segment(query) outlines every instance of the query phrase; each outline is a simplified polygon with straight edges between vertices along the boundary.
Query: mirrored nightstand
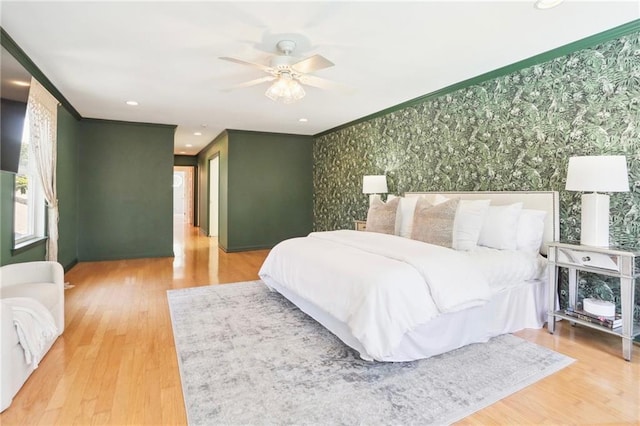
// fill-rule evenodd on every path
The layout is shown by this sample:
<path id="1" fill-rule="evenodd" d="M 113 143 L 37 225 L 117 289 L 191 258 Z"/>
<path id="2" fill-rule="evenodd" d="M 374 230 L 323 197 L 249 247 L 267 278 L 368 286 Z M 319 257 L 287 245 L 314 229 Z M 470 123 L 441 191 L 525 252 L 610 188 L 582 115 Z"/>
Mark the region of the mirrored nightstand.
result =
<path id="1" fill-rule="evenodd" d="M 633 339 L 640 334 L 640 324 L 634 322 L 634 297 L 637 278 L 640 278 L 640 249 L 628 248 L 586 246 L 578 244 L 555 242 L 551 242 L 548 250 L 549 270 L 549 302 L 548 329 L 550 333 L 555 333 L 555 318 L 562 318 L 576 324 L 596 329 L 622 337 L 622 350 L 624 359 L 630 361 L 633 347 Z M 569 273 L 569 309 L 575 309 L 578 303 L 577 297 L 578 273 L 580 271 L 620 278 L 620 298 L 622 326 L 617 328 L 611 328 L 568 315 L 563 310 L 555 310 L 558 287 L 558 268 L 567 268 Z"/>

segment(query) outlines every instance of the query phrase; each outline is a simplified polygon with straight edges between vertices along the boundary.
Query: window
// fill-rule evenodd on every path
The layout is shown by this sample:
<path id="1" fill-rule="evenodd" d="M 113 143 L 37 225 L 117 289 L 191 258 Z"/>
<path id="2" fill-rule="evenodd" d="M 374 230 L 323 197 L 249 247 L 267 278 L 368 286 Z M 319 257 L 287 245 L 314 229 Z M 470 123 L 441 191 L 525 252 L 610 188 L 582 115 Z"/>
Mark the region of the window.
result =
<path id="1" fill-rule="evenodd" d="M 29 128 L 28 118 L 25 119 L 18 172 L 16 176 L 15 185 L 14 210 L 14 246 L 18 247 L 45 236 L 45 206 L 44 195 L 36 167 L 34 156 L 30 147 Z"/>

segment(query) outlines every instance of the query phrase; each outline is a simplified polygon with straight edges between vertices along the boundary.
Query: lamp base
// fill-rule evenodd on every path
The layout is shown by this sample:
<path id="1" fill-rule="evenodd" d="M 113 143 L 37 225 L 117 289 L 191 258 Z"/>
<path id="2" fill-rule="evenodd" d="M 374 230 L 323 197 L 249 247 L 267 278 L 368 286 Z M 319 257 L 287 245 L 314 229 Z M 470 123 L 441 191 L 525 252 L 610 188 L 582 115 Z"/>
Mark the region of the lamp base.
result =
<path id="1" fill-rule="evenodd" d="M 592 193 L 582 195 L 581 230 L 581 244 L 586 245 L 604 247 L 609 246 L 609 196 L 605 194 Z"/>
<path id="2" fill-rule="evenodd" d="M 369 203 L 370 205 L 373 204 L 374 200 L 379 199 L 381 200 L 381 195 L 379 194 L 369 194 Z"/>

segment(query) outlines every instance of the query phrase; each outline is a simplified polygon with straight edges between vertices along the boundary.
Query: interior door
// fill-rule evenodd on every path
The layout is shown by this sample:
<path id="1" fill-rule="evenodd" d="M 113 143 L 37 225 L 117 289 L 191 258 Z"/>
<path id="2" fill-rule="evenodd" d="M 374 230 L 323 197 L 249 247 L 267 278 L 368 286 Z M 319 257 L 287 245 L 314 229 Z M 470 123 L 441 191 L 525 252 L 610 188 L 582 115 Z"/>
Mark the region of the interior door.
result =
<path id="1" fill-rule="evenodd" d="M 218 236 L 219 222 L 219 157 L 217 156 L 209 160 L 209 236 L 216 237 Z"/>

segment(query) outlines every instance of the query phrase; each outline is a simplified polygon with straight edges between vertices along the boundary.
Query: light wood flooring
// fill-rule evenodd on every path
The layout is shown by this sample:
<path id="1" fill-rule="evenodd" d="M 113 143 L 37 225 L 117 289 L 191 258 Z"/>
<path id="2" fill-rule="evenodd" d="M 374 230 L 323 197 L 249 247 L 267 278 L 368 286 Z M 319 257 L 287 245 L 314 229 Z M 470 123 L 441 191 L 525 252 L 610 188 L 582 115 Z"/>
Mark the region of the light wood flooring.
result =
<path id="1" fill-rule="evenodd" d="M 257 272 L 268 250 L 227 254 L 217 248 L 217 240 L 200 235 L 197 228 L 179 225 L 175 230 L 175 258 L 163 258 L 79 263 L 66 274 L 66 279 L 76 287 L 66 291 L 66 330 L 15 398 L 12 405 L 0 415 L 1 425 L 120 425 L 133 424 L 172 425 L 187 424 L 166 295 L 166 290 L 171 289 L 258 279 Z M 621 342 L 612 336 L 560 322 L 557 333 L 551 336 L 546 330 L 524 330 L 516 335 L 572 357 L 578 361 L 563 370 L 530 386 L 463 420 L 460 424 L 640 424 L 640 348 L 635 344 L 632 363 L 621 359 Z"/>

